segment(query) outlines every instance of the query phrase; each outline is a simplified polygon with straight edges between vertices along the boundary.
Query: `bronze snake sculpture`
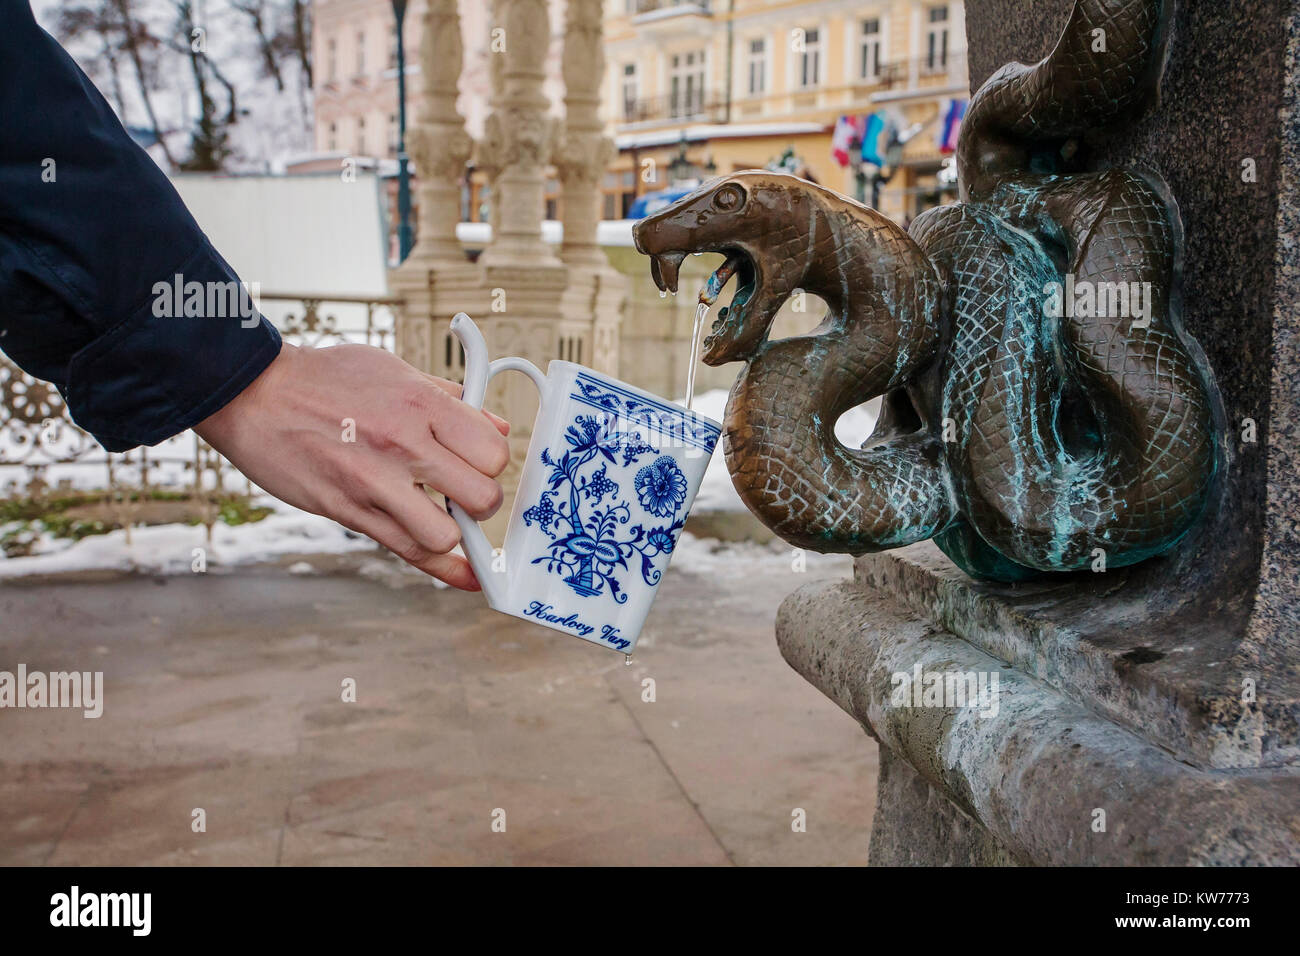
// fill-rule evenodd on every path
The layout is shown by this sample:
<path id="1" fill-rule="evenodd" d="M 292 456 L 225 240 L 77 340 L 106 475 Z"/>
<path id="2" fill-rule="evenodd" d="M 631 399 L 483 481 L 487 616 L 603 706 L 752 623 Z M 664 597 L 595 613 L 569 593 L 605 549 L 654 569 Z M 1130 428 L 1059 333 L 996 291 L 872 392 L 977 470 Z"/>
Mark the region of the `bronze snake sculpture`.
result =
<path id="1" fill-rule="evenodd" d="M 1127 169 L 1083 171 L 1089 142 L 1106 127 L 1134 117 L 1154 101 L 1164 62 L 1171 3 L 1158 0 L 1079 0 L 1053 53 L 1034 66 L 1009 63 L 982 85 L 973 98 L 957 144 L 960 202 L 924 212 L 906 232 L 877 212 L 834 192 L 786 175 L 752 170 L 713 180 L 636 227 L 633 234 L 660 288 L 676 291 L 678 266 L 688 252 L 717 251 L 728 257 L 700 298 L 708 302 L 734 273 L 738 287 L 704 343 L 705 363 L 746 362 L 729 396 L 724 447 L 735 486 L 750 509 L 782 538 L 802 548 L 858 554 L 930 539 L 972 575 L 1002 580 L 1089 567 L 1101 553 L 1107 567 L 1132 564 L 1169 549 L 1192 527 L 1205 506 L 1219 455 L 1212 378 L 1199 348 L 1181 328 L 1180 223 L 1176 205 L 1160 177 Z M 824 323 L 807 335 L 769 342 L 771 324 L 782 304 L 798 290 L 818 295 L 829 307 Z M 834 438 L 834 424 L 843 411 L 883 394 L 883 412 L 863 449 L 846 449 Z"/>

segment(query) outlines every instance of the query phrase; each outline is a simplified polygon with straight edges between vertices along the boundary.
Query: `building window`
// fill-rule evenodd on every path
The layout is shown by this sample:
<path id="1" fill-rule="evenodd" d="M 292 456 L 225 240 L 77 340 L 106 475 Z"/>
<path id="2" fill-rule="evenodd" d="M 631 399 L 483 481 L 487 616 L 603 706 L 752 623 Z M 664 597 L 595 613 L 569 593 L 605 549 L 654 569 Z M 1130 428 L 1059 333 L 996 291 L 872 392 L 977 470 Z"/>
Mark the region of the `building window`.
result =
<path id="1" fill-rule="evenodd" d="M 397 33 L 396 25 L 390 27 L 389 37 L 388 58 L 388 69 L 392 70 L 396 70 L 398 66 Z"/>
<path id="2" fill-rule="evenodd" d="M 876 81 L 880 75 L 882 47 L 881 24 L 880 19 L 869 19 L 861 22 L 861 29 L 859 59 L 859 79 L 867 81 Z"/>
<path id="3" fill-rule="evenodd" d="M 929 8 L 926 38 L 926 53 L 924 63 L 926 72 L 934 73 L 944 71 L 947 67 L 949 36 L 949 11 L 946 5 Z"/>
<path id="4" fill-rule="evenodd" d="M 637 173 L 635 169 L 616 171 L 607 171 L 604 175 L 602 187 L 602 218 L 611 220 L 628 218 L 632 205 L 636 201 Z"/>
<path id="5" fill-rule="evenodd" d="M 366 37 L 364 31 L 359 31 L 356 36 L 356 68 L 355 72 L 357 76 L 364 76 L 366 71 L 365 60 L 365 41 Z"/>
<path id="6" fill-rule="evenodd" d="M 705 55 L 703 51 L 685 53 L 671 56 L 669 111 L 671 118 L 681 118 L 696 115 L 703 110 L 704 95 Z"/>
<path id="7" fill-rule="evenodd" d="M 356 142 L 355 155 L 360 156 L 366 155 L 366 123 L 364 117 L 358 117 L 356 125 Z"/>
<path id="8" fill-rule="evenodd" d="M 399 144 L 398 113 L 390 113 L 388 117 L 388 134 L 389 154 L 392 158 L 397 156 Z"/>
<path id="9" fill-rule="evenodd" d="M 633 122 L 636 117 L 639 88 L 636 64 L 625 64 L 623 68 L 622 85 L 623 116 L 626 122 Z"/>
<path id="10" fill-rule="evenodd" d="M 767 44 L 764 38 L 750 40 L 748 60 L 748 92 L 750 96 L 759 96 L 765 93 L 767 88 Z"/>
<path id="11" fill-rule="evenodd" d="M 327 150 L 331 152 L 337 151 L 338 147 L 338 126 L 337 122 L 330 122 L 328 127 Z"/>
<path id="12" fill-rule="evenodd" d="M 798 85 L 802 88 L 809 88 L 819 85 L 821 81 L 821 42 L 819 29 L 808 29 L 804 31 L 802 50 L 798 61 L 799 67 Z"/>
<path id="13" fill-rule="evenodd" d="M 337 42 L 335 38 L 331 37 L 327 42 L 327 76 L 328 82 L 333 83 L 337 81 Z"/>

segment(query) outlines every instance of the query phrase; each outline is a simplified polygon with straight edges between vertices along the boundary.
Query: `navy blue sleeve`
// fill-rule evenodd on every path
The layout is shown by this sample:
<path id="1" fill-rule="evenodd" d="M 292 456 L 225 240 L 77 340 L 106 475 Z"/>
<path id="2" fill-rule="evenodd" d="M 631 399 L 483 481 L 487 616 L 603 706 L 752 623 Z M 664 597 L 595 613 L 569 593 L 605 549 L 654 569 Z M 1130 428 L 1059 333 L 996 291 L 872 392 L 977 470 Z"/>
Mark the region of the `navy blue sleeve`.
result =
<path id="1" fill-rule="evenodd" d="M 218 411 L 252 382 L 278 354 L 281 342 L 276 329 L 254 309 L 239 312 L 238 277 L 209 242 L 162 171 L 129 136 L 106 101 L 58 43 L 39 27 L 26 0 L 0 0 L 0 348 L 27 373 L 57 385 L 74 420 L 111 452 L 158 443 Z"/>

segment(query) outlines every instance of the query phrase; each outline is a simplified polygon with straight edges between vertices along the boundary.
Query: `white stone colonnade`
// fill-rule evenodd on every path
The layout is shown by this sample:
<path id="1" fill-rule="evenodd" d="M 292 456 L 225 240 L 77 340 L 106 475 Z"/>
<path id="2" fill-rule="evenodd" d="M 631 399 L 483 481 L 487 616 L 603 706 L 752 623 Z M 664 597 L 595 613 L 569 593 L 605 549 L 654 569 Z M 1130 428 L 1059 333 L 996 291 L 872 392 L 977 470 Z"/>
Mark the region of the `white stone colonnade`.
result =
<path id="1" fill-rule="evenodd" d="M 543 87 L 545 58 L 550 39 L 547 0 L 492 0 L 490 26 L 503 31 L 493 45 L 491 109 L 481 142 L 473 142 L 456 107 L 463 55 L 457 0 L 430 0 L 426 9 L 420 55 L 425 96 L 408 136 L 418 180 L 418 240 L 407 260 L 390 276 L 394 291 L 402 300 L 396 334 L 397 354 L 423 370 L 455 380 L 461 378 L 460 351 L 447 329 L 452 314 L 463 309 L 483 329 L 493 356 L 519 355 L 545 369 L 549 360 L 565 358 L 617 375 L 620 325 L 626 286 L 596 243 L 600 181 L 613 150 L 598 115 L 604 58 L 601 0 L 567 0 L 564 29 L 565 118 L 552 117 Z M 508 501 L 513 495 L 536 408 L 534 388 L 522 375 L 503 375 L 491 382 L 486 404 L 512 421 L 512 461 L 502 478 Z M 475 264 L 468 261 L 455 233 L 460 211 L 460 184 L 471 157 L 491 183 L 493 239 Z M 542 240 L 545 176 L 554 166 L 561 184 L 564 238 L 558 254 Z M 505 513 L 488 525 L 489 536 L 499 541 Z"/>

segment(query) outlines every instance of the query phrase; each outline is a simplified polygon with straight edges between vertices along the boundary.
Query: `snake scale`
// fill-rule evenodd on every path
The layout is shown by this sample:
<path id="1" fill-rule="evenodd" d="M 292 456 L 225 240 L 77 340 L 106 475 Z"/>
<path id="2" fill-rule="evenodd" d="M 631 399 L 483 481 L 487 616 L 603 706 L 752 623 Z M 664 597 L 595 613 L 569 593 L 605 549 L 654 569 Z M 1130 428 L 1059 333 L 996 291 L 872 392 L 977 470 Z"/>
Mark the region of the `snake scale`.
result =
<path id="1" fill-rule="evenodd" d="M 1181 221 L 1168 189 L 1156 174 L 1127 169 L 1085 170 L 1088 147 L 1098 134 L 1138 115 L 1156 99 L 1171 15 L 1171 0 L 1078 0 L 1055 50 L 1036 65 L 1008 64 L 988 79 L 973 97 L 957 143 L 960 202 L 925 211 L 905 231 L 884 216 L 837 193 L 788 175 L 754 170 L 715 179 L 637 226 L 633 236 L 660 288 L 676 291 L 679 264 L 689 252 L 716 251 L 727 257 L 700 297 L 709 302 L 733 274 L 738 287 L 703 344 L 706 363 L 746 362 L 727 400 L 724 447 L 735 486 L 748 507 L 780 537 L 802 548 L 860 554 L 932 539 L 954 562 L 974 576 L 1007 581 L 1087 567 L 1101 554 L 1109 567 L 1136 563 L 1171 548 L 1203 512 L 1217 467 L 1212 378 L 1200 350 L 1181 327 Z M 781 304 L 801 290 L 822 297 L 829 309 L 820 327 L 805 335 L 770 341 L 768 334 Z M 837 442 L 833 425 L 844 410 L 884 395 L 878 426 L 861 450 Z"/>

